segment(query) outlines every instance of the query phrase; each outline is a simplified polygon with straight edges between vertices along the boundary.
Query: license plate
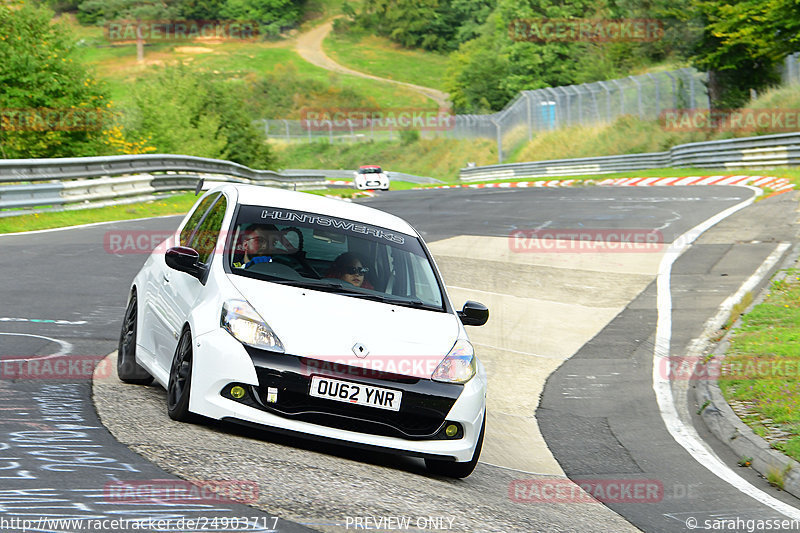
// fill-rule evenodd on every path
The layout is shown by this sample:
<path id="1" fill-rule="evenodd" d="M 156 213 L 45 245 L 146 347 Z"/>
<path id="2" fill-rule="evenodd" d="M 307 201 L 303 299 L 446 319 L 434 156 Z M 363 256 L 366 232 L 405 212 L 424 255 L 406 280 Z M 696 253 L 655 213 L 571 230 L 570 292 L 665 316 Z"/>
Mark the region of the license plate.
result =
<path id="1" fill-rule="evenodd" d="M 374 407 L 394 411 L 399 411 L 402 397 L 402 391 L 388 389 L 317 376 L 313 376 L 311 382 L 310 395 L 314 397 L 330 399 L 352 404 Z"/>

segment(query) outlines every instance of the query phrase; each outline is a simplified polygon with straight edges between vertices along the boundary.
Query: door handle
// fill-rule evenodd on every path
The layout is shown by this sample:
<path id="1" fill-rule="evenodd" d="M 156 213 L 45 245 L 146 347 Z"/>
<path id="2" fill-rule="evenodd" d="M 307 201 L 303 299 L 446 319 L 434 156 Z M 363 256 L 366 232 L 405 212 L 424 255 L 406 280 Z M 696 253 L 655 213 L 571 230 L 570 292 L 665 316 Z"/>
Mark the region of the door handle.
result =
<path id="1" fill-rule="evenodd" d="M 163 280 L 165 283 L 169 283 L 170 282 L 170 278 L 168 274 L 167 275 L 166 273 L 162 275 L 163 279 Z"/>

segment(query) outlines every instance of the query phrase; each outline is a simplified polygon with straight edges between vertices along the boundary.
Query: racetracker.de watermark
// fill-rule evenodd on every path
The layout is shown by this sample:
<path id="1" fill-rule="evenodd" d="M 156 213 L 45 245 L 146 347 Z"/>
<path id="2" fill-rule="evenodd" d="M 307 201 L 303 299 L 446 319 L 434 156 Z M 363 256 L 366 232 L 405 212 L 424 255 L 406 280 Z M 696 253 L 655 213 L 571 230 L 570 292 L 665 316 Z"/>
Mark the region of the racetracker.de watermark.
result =
<path id="1" fill-rule="evenodd" d="M 549 479 L 543 480 L 519 479 L 512 480 L 509 486 L 509 498 L 516 503 L 655 503 L 664 500 L 664 489 L 662 481 L 650 479 Z"/>
<path id="2" fill-rule="evenodd" d="M 800 109 L 784 108 L 769 108 L 765 109 L 677 109 L 664 110 L 660 113 L 659 120 L 661 127 L 668 131 L 689 131 L 716 132 L 720 131 L 741 132 L 767 131 L 772 132 L 793 132 L 800 129 Z"/>
<path id="3" fill-rule="evenodd" d="M 363 346 L 363 350 L 361 358 L 357 355 L 316 355 L 314 359 L 302 358 L 301 363 L 301 373 L 307 376 L 321 374 L 331 374 L 339 376 L 347 375 L 353 377 L 376 378 L 386 374 L 401 376 L 414 376 L 428 378 L 435 372 L 444 359 L 443 354 L 433 355 L 390 355 L 371 353 Z M 352 349 L 358 352 L 358 345 Z"/>
<path id="4" fill-rule="evenodd" d="M 552 229 L 548 228 L 527 230 L 522 229 L 514 230 L 509 234 L 508 240 L 509 248 L 512 252 L 523 253 L 644 253 L 660 252 L 664 246 L 662 233 L 658 230 L 646 229 Z"/>
<path id="5" fill-rule="evenodd" d="M 111 365 L 105 356 L 95 355 L 59 355 L 55 356 L 31 357 L 27 358 L 17 357 L 11 357 L 0 359 L 0 379 L 39 380 L 86 380 L 108 378 L 112 372 Z"/>
<path id="6" fill-rule="evenodd" d="M 310 131 L 392 131 L 405 130 L 428 131 L 443 131 L 452 130 L 455 126 L 455 117 L 450 111 L 442 109 L 437 110 L 418 108 L 387 108 L 383 109 L 361 108 L 304 108 L 301 112 L 301 124 Z"/>
<path id="7" fill-rule="evenodd" d="M 256 21 L 197 20 L 145 20 L 139 21 L 123 20 L 108 22 L 105 27 L 105 33 L 108 40 L 113 42 L 138 40 L 174 42 L 175 41 L 191 41 L 199 39 L 214 40 L 256 40 L 260 34 L 260 24 Z"/>
<path id="8" fill-rule="evenodd" d="M 247 480 L 190 480 L 151 479 L 147 480 L 112 481 L 105 484 L 104 489 L 104 501 L 111 503 L 145 504 L 153 502 L 183 504 L 210 504 L 231 503 L 252 504 L 257 502 L 259 497 L 259 487 L 256 482 Z"/>
<path id="9" fill-rule="evenodd" d="M 528 19 L 515 19 L 509 25 L 509 37 L 515 41 L 523 41 L 543 43 L 548 42 L 645 42 L 661 40 L 665 34 L 662 21 L 654 19 L 568 19 L 530 18 Z"/>
<path id="10" fill-rule="evenodd" d="M 509 485 L 509 498 L 513 501 L 519 503 L 654 503 L 662 501 L 664 497 L 664 489 L 662 481 L 650 479 L 580 479 L 576 480 L 560 479 L 536 480 L 513 480 Z"/>
<path id="11" fill-rule="evenodd" d="M 103 129 L 105 111 L 99 108 L 0 108 L 0 130 L 20 132 L 25 131 L 97 131 Z"/>
<path id="12" fill-rule="evenodd" d="M 715 380 L 725 381 L 746 380 L 800 380 L 800 360 L 776 359 L 759 359 L 737 360 L 699 357 L 695 356 L 670 356 L 659 358 L 657 364 L 658 374 L 663 380 L 680 381 L 692 381 Z"/>

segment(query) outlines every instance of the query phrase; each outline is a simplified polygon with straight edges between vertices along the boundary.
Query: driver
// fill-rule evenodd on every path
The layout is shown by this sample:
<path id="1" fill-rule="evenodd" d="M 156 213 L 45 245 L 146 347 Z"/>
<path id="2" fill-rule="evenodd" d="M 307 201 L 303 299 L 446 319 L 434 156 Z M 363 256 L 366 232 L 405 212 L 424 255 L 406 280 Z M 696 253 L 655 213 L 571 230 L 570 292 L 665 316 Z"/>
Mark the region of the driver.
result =
<path id="1" fill-rule="evenodd" d="M 279 246 L 285 245 L 283 237 L 278 229 L 272 224 L 251 224 L 243 234 L 242 243 L 242 248 L 243 254 L 239 261 L 234 261 L 233 266 L 239 268 L 246 268 L 254 264 L 272 261 L 272 255 L 277 254 L 283 254 L 288 253 L 286 249 Z"/>

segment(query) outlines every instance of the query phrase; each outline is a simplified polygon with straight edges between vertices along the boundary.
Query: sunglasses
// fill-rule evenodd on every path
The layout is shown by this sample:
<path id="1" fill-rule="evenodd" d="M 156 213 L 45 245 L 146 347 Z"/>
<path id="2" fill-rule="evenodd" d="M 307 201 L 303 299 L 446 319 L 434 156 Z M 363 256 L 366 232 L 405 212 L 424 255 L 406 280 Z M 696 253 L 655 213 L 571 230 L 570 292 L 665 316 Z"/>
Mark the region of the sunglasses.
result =
<path id="1" fill-rule="evenodd" d="M 350 267 L 344 271 L 348 274 L 353 275 L 364 275 L 369 272 L 369 268 L 365 267 Z"/>

